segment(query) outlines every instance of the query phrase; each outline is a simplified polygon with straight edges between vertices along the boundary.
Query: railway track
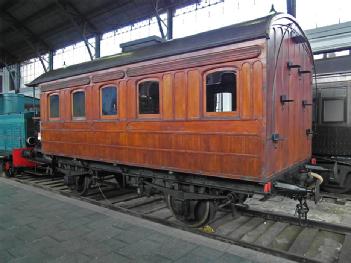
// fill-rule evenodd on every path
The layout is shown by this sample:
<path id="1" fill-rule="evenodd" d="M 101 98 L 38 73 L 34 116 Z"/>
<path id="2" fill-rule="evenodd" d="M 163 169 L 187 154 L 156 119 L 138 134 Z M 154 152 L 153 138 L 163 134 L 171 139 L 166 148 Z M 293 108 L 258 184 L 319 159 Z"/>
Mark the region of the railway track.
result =
<path id="1" fill-rule="evenodd" d="M 174 217 L 165 202 L 163 196 L 159 195 L 148 197 L 138 195 L 134 189 L 117 189 L 110 184 L 97 187 L 91 190 L 88 195 L 82 197 L 65 185 L 62 177 L 52 177 L 23 174 L 10 179 L 20 182 L 82 200 L 111 209 L 151 220 L 156 222 L 199 234 L 222 241 L 257 250 L 300 262 L 336 262 L 343 263 L 350 262 L 351 250 L 351 227 L 310 220 L 304 221 L 301 225 L 297 218 L 285 215 L 242 208 L 238 208 L 238 213 L 234 219 L 231 211 L 222 210 L 217 213 L 216 217 L 210 225 L 201 229 L 193 229 L 180 224 Z"/>
<path id="2" fill-rule="evenodd" d="M 326 201 L 333 202 L 333 203 L 342 205 L 346 204 L 346 203 L 351 201 L 351 194 L 338 194 L 334 193 L 322 192 L 321 195 L 322 199 Z"/>

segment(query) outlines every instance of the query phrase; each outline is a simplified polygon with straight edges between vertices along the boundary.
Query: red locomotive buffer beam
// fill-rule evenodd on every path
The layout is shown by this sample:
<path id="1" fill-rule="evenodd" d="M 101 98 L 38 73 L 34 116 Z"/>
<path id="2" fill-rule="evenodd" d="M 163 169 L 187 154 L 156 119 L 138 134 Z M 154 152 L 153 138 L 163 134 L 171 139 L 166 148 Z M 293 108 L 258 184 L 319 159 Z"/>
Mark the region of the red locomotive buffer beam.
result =
<path id="1" fill-rule="evenodd" d="M 16 148 L 18 149 L 13 149 L 12 154 L 12 158 L 13 158 L 12 162 L 12 166 L 15 168 L 33 168 L 37 166 L 37 163 L 30 161 L 29 160 L 22 157 L 22 153 L 24 152 L 22 151 L 34 149 L 32 148 Z"/>
<path id="2" fill-rule="evenodd" d="M 264 191 L 263 189 L 264 193 L 271 193 L 272 187 L 272 182 L 269 182 L 264 185 Z"/>

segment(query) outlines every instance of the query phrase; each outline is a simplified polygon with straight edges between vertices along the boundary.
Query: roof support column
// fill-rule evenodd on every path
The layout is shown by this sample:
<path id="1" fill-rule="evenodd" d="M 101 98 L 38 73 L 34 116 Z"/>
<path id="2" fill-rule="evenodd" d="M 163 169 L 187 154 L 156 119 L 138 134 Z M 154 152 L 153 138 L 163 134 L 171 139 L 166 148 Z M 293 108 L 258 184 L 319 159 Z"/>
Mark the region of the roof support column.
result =
<path id="1" fill-rule="evenodd" d="M 156 17 L 160 33 L 162 38 L 165 39 L 166 37 L 163 30 L 162 24 L 162 20 L 158 14 L 156 14 Z"/>
<path id="2" fill-rule="evenodd" d="M 164 23 L 166 27 L 166 24 L 162 20 L 159 13 L 159 7 L 158 9 L 159 0 L 155 0 L 154 3 L 155 15 L 159 29 L 162 39 L 166 39 L 166 36 L 163 29 L 162 23 Z"/>
<path id="3" fill-rule="evenodd" d="M 48 64 L 48 71 L 52 71 L 53 70 L 54 58 L 54 53 L 53 51 L 49 51 Z"/>
<path id="4" fill-rule="evenodd" d="M 41 55 L 39 54 L 38 53 L 38 57 L 41 64 L 45 73 L 48 71 L 48 70 Z"/>
<path id="5" fill-rule="evenodd" d="M 17 63 L 15 67 L 15 77 L 16 75 L 15 82 L 15 93 L 19 93 L 21 84 L 21 70 L 20 72 L 21 67 L 20 63 Z"/>
<path id="6" fill-rule="evenodd" d="M 99 34 L 98 33 L 95 37 L 95 58 L 100 58 L 101 54 L 101 35 Z"/>
<path id="7" fill-rule="evenodd" d="M 89 54 L 91 61 L 94 59 L 93 55 L 89 46 L 89 44 L 88 40 L 85 36 L 83 37 L 85 45 Z"/>
<path id="8" fill-rule="evenodd" d="M 61 10 L 63 14 L 69 18 L 72 24 L 80 35 L 85 44 L 87 50 L 89 54 L 90 59 L 93 61 L 94 57 L 91 50 L 89 46 L 90 45 L 89 41 L 86 36 L 87 34 L 86 30 L 86 26 L 91 30 L 89 31 L 98 32 L 99 32 L 97 28 L 79 12 L 77 8 L 70 3 L 70 2 L 62 0 L 56 0 L 56 4 Z"/>
<path id="9" fill-rule="evenodd" d="M 293 16 L 294 17 L 296 17 L 296 0 L 287 0 L 287 13 Z"/>
<path id="10" fill-rule="evenodd" d="M 174 10 L 173 8 L 169 8 L 167 11 L 167 38 L 168 40 L 173 39 L 173 22 Z"/>
<path id="11" fill-rule="evenodd" d="M 11 67 L 7 64 L 5 62 L 5 66 L 8 72 L 9 76 L 9 81 L 15 83 L 16 77 L 15 73 L 11 70 Z M 11 85 L 10 83 L 9 87 L 10 89 L 10 85 Z"/>

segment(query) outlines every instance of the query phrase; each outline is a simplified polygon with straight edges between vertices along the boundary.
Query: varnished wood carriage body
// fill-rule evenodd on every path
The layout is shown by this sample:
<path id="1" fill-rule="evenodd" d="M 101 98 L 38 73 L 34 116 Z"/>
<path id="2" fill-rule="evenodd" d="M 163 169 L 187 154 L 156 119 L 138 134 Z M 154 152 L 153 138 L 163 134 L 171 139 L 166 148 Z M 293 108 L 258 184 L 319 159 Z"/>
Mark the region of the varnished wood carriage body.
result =
<path id="1" fill-rule="evenodd" d="M 308 131 L 311 127 L 311 76 L 312 64 L 310 47 L 303 33 L 292 17 L 285 15 L 274 15 L 181 39 L 178 39 L 126 53 L 50 72 L 33 81 L 30 86 L 39 85 L 41 89 L 41 128 L 42 150 L 45 154 L 97 161 L 112 164 L 149 168 L 161 170 L 263 183 L 280 174 L 286 173 L 307 161 L 311 154 L 311 139 Z M 231 109 L 208 111 L 207 103 L 209 74 L 219 71 L 235 76 L 235 86 L 231 96 Z M 145 81 L 157 81 L 159 86 L 159 113 L 145 114 L 140 113 L 139 84 Z M 105 116 L 102 112 L 102 89 L 112 86 L 117 88 L 116 114 Z M 81 90 L 85 95 L 85 115 L 80 118 L 73 117 L 73 95 Z M 59 114 L 50 118 L 50 98 L 53 94 L 59 97 Z"/>

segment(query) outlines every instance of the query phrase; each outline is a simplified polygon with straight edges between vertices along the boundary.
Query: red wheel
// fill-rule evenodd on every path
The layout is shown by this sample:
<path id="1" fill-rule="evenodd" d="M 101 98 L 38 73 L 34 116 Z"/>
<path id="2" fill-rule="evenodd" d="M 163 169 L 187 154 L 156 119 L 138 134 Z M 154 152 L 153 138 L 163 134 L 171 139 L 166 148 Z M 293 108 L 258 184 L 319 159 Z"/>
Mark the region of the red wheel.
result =
<path id="1" fill-rule="evenodd" d="M 10 161 L 6 161 L 4 167 L 4 172 L 6 177 L 13 177 L 15 174 L 15 169 L 12 167 L 12 163 Z"/>

